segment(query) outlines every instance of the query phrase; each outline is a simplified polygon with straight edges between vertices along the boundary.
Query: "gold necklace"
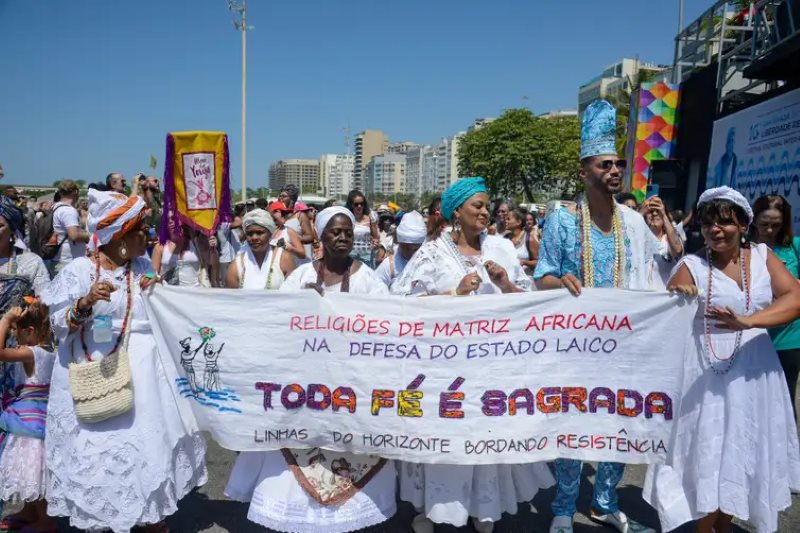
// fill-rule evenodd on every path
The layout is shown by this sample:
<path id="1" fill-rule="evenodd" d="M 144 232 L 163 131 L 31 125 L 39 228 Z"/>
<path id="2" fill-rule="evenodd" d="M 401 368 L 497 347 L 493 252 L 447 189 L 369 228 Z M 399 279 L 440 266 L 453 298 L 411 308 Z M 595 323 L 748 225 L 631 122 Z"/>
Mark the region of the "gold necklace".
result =
<path id="1" fill-rule="evenodd" d="M 583 241 L 581 263 L 582 261 L 583 283 L 585 287 L 594 287 L 594 271 L 592 237 L 592 225 L 591 216 L 587 199 L 584 197 L 581 202 L 581 221 L 582 239 Z M 614 249 L 615 253 L 613 269 L 613 285 L 616 289 L 622 286 L 622 274 L 623 268 L 622 263 L 624 255 L 622 222 L 618 206 L 614 202 L 613 206 L 612 223 L 612 232 L 614 239 Z"/>

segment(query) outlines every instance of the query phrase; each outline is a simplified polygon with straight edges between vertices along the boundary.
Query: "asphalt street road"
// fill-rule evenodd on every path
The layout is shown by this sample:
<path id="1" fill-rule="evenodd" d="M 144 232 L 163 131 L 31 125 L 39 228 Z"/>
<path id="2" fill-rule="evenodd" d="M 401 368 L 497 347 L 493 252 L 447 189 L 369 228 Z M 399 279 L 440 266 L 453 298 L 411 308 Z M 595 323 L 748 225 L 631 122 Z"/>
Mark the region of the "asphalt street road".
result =
<path id="1" fill-rule="evenodd" d="M 182 500 L 177 513 L 167 520 L 172 533 L 192 533 L 196 532 L 219 533 L 244 533 L 263 532 L 267 530 L 247 520 L 247 505 L 228 500 L 223 493 L 229 473 L 235 460 L 235 453 L 225 450 L 210 441 L 208 454 L 209 482 Z M 497 533 L 530 533 L 547 532 L 552 517 L 549 506 L 554 494 L 554 488 L 546 491 L 540 491 L 530 505 L 522 505 L 519 513 L 514 516 L 505 516 L 495 529 Z M 622 509 L 636 520 L 651 527 L 658 528 L 658 520 L 654 511 L 642 500 L 640 487 L 644 479 L 645 466 L 629 466 L 619 487 L 620 504 Z M 591 490 L 594 473 L 593 465 L 587 464 L 584 468 L 575 532 L 580 533 L 615 531 L 592 523 L 586 518 L 591 498 Z M 364 533 L 406 533 L 411 531 L 410 524 L 414 512 L 408 504 L 401 504 L 397 514 L 392 520 L 364 531 Z M 795 496 L 794 505 L 781 516 L 780 533 L 800 532 L 800 504 Z M 470 533 L 474 531 L 470 526 L 460 528 L 437 526 L 437 533 Z M 69 527 L 65 520 L 61 520 L 59 531 L 73 533 L 79 531 Z M 733 531 L 740 532 L 756 530 L 742 522 Z M 692 525 L 686 525 L 677 531 L 684 533 L 693 531 Z M 11 513 L 16 507 L 9 507 L 6 511 Z"/>

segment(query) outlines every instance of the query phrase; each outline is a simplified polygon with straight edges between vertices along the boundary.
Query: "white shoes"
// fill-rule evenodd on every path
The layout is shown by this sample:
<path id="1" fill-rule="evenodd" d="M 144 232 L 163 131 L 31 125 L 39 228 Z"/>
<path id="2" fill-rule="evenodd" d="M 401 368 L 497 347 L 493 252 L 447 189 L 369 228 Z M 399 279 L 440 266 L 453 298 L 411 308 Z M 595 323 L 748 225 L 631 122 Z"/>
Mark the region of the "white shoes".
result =
<path id="1" fill-rule="evenodd" d="M 471 520 L 473 528 L 479 533 L 492 533 L 494 529 L 494 522 L 490 521 L 479 521 L 474 517 L 472 517 Z"/>
<path id="2" fill-rule="evenodd" d="M 613 527 L 621 533 L 655 533 L 654 529 L 645 526 L 629 518 L 621 511 L 616 512 L 603 515 L 594 515 L 590 514 L 589 518 L 595 522 Z M 571 533 L 571 529 L 565 533 Z"/>
<path id="3" fill-rule="evenodd" d="M 549 533 L 573 533 L 573 517 L 569 516 L 555 516 L 550 526 Z"/>
<path id="4" fill-rule="evenodd" d="M 416 515 L 413 520 L 411 526 L 414 533 L 434 533 L 434 523 L 422 513 Z"/>
<path id="5" fill-rule="evenodd" d="M 411 526 L 414 533 L 434 533 L 434 524 L 428 517 L 421 513 L 415 516 L 412 522 Z M 479 533 L 492 533 L 494 529 L 494 522 L 488 521 L 479 521 L 473 517 L 471 520 L 474 529 Z"/>

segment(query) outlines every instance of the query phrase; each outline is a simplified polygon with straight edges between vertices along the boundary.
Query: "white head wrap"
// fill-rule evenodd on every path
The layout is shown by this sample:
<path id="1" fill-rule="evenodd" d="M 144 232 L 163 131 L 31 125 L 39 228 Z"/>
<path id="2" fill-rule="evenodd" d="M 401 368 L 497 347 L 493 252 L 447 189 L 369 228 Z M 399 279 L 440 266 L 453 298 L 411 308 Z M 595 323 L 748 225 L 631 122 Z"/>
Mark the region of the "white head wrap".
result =
<path id="1" fill-rule="evenodd" d="M 270 213 L 262 209 L 254 209 L 245 215 L 242 220 L 242 224 L 245 232 L 249 226 L 254 225 L 260 226 L 268 230 L 272 234 L 274 234 L 276 230 L 276 225 L 273 218 Z"/>
<path id="2" fill-rule="evenodd" d="M 749 203 L 743 195 L 737 191 L 727 186 L 723 186 L 715 188 L 709 189 L 703 192 L 700 197 L 698 203 L 698 207 L 705 203 L 718 199 L 727 200 L 739 206 L 744 210 L 747 217 L 747 225 L 752 223 L 754 216 L 752 209 Z"/>
<path id="3" fill-rule="evenodd" d="M 120 193 L 90 189 L 88 193 L 88 209 L 89 215 L 88 219 L 89 231 L 95 235 L 92 240 L 99 246 L 106 245 L 114 239 L 125 234 L 138 224 L 143 216 L 146 205 L 142 198 L 138 196 L 128 197 Z"/>
<path id="4" fill-rule="evenodd" d="M 396 230 L 397 240 L 399 243 L 418 244 L 424 243 L 427 236 L 427 228 L 424 220 L 421 214 L 416 211 L 412 211 L 403 215 L 401 221 Z"/>
<path id="5" fill-rule="evenodd" d="M 338 215 L 344 215 L 348 217 L 354 226 L 356 222 L 354 216 L 350 210 L 341 206 L 333 206 L 324 209 L 316 214 L 315 227 L 320 240 L 325 229 L 332 218 Z"/>

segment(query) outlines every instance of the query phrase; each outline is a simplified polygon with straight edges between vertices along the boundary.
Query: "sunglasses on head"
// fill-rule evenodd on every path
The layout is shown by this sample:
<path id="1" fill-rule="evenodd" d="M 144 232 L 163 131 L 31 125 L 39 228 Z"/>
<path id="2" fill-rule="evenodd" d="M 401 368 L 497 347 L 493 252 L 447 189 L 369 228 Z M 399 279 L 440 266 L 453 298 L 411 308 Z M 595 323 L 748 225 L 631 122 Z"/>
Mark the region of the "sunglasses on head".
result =
<path id="1" fill-rule="evenodd" d="M 619 159 L 615 161 L 613 160 L 607 159 L 600 162 L 600 166 L 604 171 L 608 171 L 612 169 L 612 167 L 616 165 L 619 170 L 625 170 L 627 167 L 627 161 L 624 159 Z"/>

